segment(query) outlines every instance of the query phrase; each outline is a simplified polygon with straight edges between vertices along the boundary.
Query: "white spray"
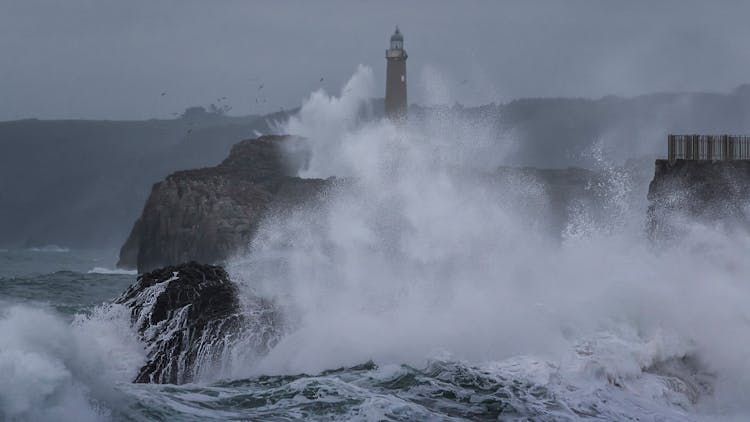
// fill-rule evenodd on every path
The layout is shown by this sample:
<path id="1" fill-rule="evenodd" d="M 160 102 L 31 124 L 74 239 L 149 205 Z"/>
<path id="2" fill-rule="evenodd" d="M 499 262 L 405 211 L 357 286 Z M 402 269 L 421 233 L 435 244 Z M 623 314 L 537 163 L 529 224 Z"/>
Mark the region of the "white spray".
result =
<path id="1" fill-rule="evenodd" d="M 563 368 L 585 347 L 588 362 L 596 362 L 605 379 L 637 379 L 645 368 L 675 358 L 694 355 L 716 376 L 715 395 L 721 413 L 737 405 L 750 386 L 750 356 L 750 309 L 746 304 L 750 288 L 743 275 L 750 274 L 750 239 L 695 224 L 681 243 L 662 250 L 655 249 L 644 235 L 645 197 L 633 202 L 626 174 L 610 171 L 609 197 L 612 220 L 605 230 L 589 221 L 582 212 L 561 242 L 540 229 L 540 211 L 549 206 L 548 191 L 532 179 L 494 177 L 491 173 L 515 143 L 499 138 L 490 126 L 466 122 L 445 112 L 400 128 L 387 121 L 356 124 L 357 110 L 374 94 L 371 70 L 361 66 L 337 98 L 318 92 L 312 95 L 286 129 L 309 140 L 313 156 L 305 177 L 348 176 L 345 186 L 331 191 L 323 208 L 298 210 L 282 220 L 269 218 L 254 243 L 252 255 L 239 259 L 231 269 L 234 278 L 244 281 L 254 292 L 275 298 L 297 321 L 296 328 L 250 373 L 307 372 L 357 364 L 371 359 L 378 363 L 418 363 L 440 351 L 471 362 L 501 361 L 519 355 L 538 356 Z M 579 371 L 580 365 L 569 364 L 569 371 Z"/>
<path id="2" fill-rule="evenodd" d="M 51 311 L 22 305 L 11 305 L 3 308 L 0 314 L 0 372 L 3 381 L 0 387 L 0 419 L 40 421 L 74 420 L 79 421 L 109 420 L 112 397 L 116 396 L 115 385 L 130 382 L 144 361 L 143 349 L 130 325 L 129 309 L 117 305 L 97 307 L 90 315 L 77 315 L 72 325 Z"/>

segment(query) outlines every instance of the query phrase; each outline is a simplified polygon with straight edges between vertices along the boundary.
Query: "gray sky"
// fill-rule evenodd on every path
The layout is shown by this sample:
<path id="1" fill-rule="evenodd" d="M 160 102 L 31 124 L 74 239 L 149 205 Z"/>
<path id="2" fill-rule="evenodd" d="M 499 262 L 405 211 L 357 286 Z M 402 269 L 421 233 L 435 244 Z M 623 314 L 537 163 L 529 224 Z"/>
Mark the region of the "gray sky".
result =
<path id="1" fill-rule="evenodd" d="M 264 113 L 299 105 L 303 98 L 321 85 L 335 93 L 361 62 L 372 67 L 382 91 L 385 66 L 384 51 L 395 25 L 399 23 L 406 40 L 410 102 L 429 103 L 458 101 L 467 104 L 502 102 L 519 97 L 633 95 L 658 91 L 727 91 L 750 80 L 750 1 L 613 1 L 609 0 L 543 1 L 420 1 L 398 2 L 331 1 L 157 0 L 0 0 L 0 120 L 30 117 L 131 119 L 169 116 L 191 105 L 207 105 L 225 96 L 234 108 L 230 114 Z"/>

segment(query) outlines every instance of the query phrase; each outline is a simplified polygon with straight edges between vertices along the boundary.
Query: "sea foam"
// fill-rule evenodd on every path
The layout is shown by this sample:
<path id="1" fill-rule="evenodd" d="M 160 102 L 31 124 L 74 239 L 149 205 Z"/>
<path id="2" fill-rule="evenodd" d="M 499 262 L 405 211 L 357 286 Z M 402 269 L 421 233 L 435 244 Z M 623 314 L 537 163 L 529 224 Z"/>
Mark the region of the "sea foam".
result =
<path id="1" fill-rule="evenodd" d="M 79 315 L 72 325 L 59 316 L 48 310 L 20 305 L 9 305 L 0 310 L 0 371 L 3 375 L 3 382 L 0 388 L 0 412 L 4 419 L 13 420 L 56 421 L 62 420 L 95 421 L 109 419 L 110 411 L 103 403 L 108 402 L 116 394 L 114 387 L 118 382 L 129 382 L 143 357 L 141 347 L 131 333 L 128 312 L 117 307 L 105 306 L 88 316 Z"/>
<path id="2" fill-rule="evenodd" d="M 87 272 L 93 274 L 117 275 L 137 275 L 137 271 L 135 270 L 114 269 L 102 267 L 95 267 Z"/>

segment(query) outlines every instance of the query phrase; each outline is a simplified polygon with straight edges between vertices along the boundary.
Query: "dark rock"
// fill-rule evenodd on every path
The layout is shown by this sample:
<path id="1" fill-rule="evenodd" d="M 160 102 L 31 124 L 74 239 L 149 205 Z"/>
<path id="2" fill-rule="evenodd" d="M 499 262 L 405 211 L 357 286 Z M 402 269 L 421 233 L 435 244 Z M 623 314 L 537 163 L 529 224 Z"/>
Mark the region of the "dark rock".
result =
<path id="1" fill-rule="evenodd" d="M 654 238 L 671 238 L 679 235 L 685 228 L 684 224 L 689 224 L 693 221 L 712 224 L 728 224 L 735 228 L 748 227 L 750 216 L 747 205 L 750 198 L 750 161 L 703 161 L 677 160 L 671 163 L 666 160 L 656 160 L 654 177 L 649 186 L 648 231 Z"/>
<path id="2" fill-rule="evenodd" d="M 279 136 L 265 136 L 255 139 L 242 141 L 234 146 L 228 158 L 216 167 L 176 172 L 154 186 L 142 213 L 121 250 L 118 266 L 144 272 L 167 265 L 194 260 L 207 263 L 220 263 L 248 247 L 261 220 L 271 210 L 297 206 L 316 197 L 330 182 L 322 179 L 301 179 L 295 176 L 297 171 L 306 164 L 306 151 L 298 138 Z"/>
<path id="3" fill-rule="evenodd" d="M 203 265 L 192 262 L 176 266 L 167 267 L 140 276 L 135 284 L 128 289 L 116 302 L 131 308 L 132 323 L 146 346 L 147 361 L 140 370 L 134 381 L 138 383 L 169 383 L 178 384 L 192 381 L 201 374 L 215 371 L 222 363 L 231 347 L 241 343 L 244 347 L 254 349 L 259 355 L 265 352 L 275 343 L 280 317 L 270 302 L 252 297 L 248 306 L 254 307 L 254 313 L 242 313 L 236 285 L 232 283 L 224 269 L 218 266 Z M 253 321 L 248 321 L 248 315 L 252 315 Z"/>

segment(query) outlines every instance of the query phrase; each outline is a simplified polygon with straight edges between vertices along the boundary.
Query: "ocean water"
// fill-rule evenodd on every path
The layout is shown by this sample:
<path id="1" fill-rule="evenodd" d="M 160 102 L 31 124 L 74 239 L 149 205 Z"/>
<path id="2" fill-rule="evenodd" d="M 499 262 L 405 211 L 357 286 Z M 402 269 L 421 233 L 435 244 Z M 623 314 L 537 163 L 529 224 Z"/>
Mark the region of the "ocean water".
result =
<path id="1" fill-rule="evenodd" d="M 590 152 L 603 176 L 594 201 L 573 201 L 565 213 L 564 226 L 553 237 L 548 228 L 552 193 L 542 182 L 526 176 L 488 177 L 516 144 L 479 122 L 467 122 L 445 113 L 400 125 L 389 122 L 357 122 L 366 99 L 375 96 L 373 71 L 361 66 L 337 97 L 318 90 L 305 100 L 298 117 L 279 123 L 279 131 L 303 135 L 310 140 L 312 158 L 302 177 L 349 176 L 349 183 L 333 187 L 318 204 L 267 217 L 246 254 L 232 258 L 227 267 L 245 305 L 258 295 L 274 302 L 285 317 L 281 339 L 266 354 L 250 355 L 241 343 L 228 345 L 221 366 L 186 385 L 148 385 L 131 383 L 145 358 L 144 346 L 130 325 L 129 310 L 111 303 L 137 276 L 109 270 L 109 261 L 84 252 L 57 248 L 0 252 L 0 418 L 13 421 L 354 420 L 368 421 L 457 420 L 629 420 L 633 421 L 746 420 L 750 417 L 750 288 L 750 236 L 747 229 L 718 222 L 702 223 L 674 217 L 683 230 L 680 239 L 654 243 L 645 232 L 646 188 L 641 179 L 608 160 L 606 142 L 596 144 Z"/>
<path id="2" fill-rule="evenodd" d="M 6 250 L 0 251 L 0 300 L 11 300 L 15 303 L 25 303 L 31 306 L 41 306 L 53 309 L 65 315 L 72 316 L 89 308 L 93 305 L 108 301 L 120 294 L 133 281 L 134 273 L 99 266 L 106 259 L 88 251 L 72 251 L 62 248 L 56 249 L 38 249 Z"/>
<path id="3" fill-rule="evenodd" d="M 668 332 L 645 334 L 623 321 L 586 338 L 569 338 L 570 349 L 561 357 L 527 354 L 491 359 L 466 359 L 438 347 L 423 355 L 401 352 L 420 343 L 399 334 L 398 319 L 404 318 L 404 331 L 424 332 L 427 338 L 434 338 L 430 327 L 411 327 L 404 314 L 391 319 L 380 311 L 365 310 L 362 314 L 381 317 L 392 332 L 378 334 L 382 329 L 355 316 L 353 324 L 362 337 L 337 324 L 310 332 L 304 323 L 263 360 L 252 363 L 234 362 L 228 371 L 185 385 L 149 385 L 129 383 L 143 360 L 143 348 L 129 324 L 129 312 L 107 303 L 124 291 L 137 276 L 130 274 L 94 273 L 66 270 L 37 274 L 33 270 L 57 259 L 40 252 L 14 251 L 0 253 L 5 262 L 24 259 L 14 267 L 25 274 L 5 274 L 0 281 L 0 370 L 4 381 L 0 390 L 0 410 L 4 420 L 72 421 L 231 420 L 457 420 L 723 420 L 732 418 L 743 420 L 735 407 L 714 408 L 718 373 L 693 353 L 696 345 L 683 343 Z M 394 353 L 374 347 L 371 353 L 350 348 L 361 342 L 367 347 L 379 342 Z M 489 346 L 495 341 L 480 323 L 476 328 Z M 452 328 L 442 332 L 445 347 L 455 340 Z M 330 328 L 353 338 L 349 341 L 336 340 Z M 300 363 L 298 356 L 308 353 L 317 363 Z M 472 334 L 463 333 L 460 337 L 474 348 Z M 348 365 L 359 356 L 375 358 Z M 511 344 L 524 339 L 508 336 L 504 339 Z M 310 335 L 335 344 L 325 344 L 309 339 Z M 387 358 L 401 354 L 403 362 Z M 246 268 L 246 263 L 237 263 L 234 268 Z M 438 311 L 430 318 L 441 320 Z"/>

